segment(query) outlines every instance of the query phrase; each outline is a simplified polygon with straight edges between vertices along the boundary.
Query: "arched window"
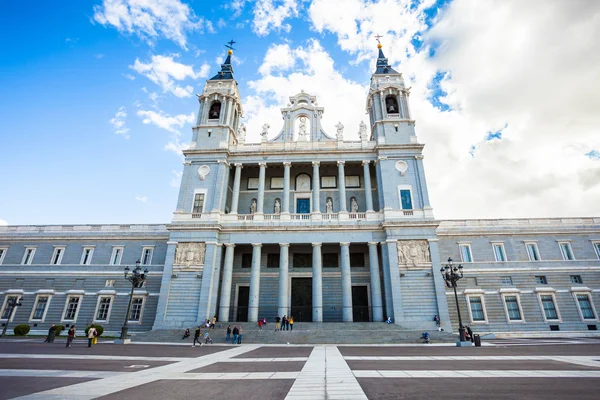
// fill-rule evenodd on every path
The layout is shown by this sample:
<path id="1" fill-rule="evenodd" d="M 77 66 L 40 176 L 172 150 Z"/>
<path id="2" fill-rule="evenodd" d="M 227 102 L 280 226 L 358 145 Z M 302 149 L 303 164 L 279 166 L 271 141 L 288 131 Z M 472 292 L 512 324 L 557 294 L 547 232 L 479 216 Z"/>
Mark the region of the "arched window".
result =
<path id="1" fill-rule="evenodd" d="M 221 102 L 219 101 L 213 101 L 211 104 L 209 111 L 208 118 L 210 120 L 215 119 L 219 119 L 220 115 L 221 107 Z"/>
<path id="2" fill-rule="evenodd" d="M 398 114 L 399 110 L 397 98 L 395 95 L 387 95 L 385 99 L 386 106 L 386 110 L 388 114 Z"/>

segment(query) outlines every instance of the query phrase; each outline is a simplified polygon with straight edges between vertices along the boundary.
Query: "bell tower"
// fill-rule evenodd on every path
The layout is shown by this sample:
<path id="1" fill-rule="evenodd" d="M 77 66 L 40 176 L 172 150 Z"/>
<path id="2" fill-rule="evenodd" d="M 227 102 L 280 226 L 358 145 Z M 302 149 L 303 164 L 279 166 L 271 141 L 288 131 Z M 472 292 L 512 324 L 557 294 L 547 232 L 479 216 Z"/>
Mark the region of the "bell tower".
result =
<path id="1" fill-rule="evenodd" d="M 414 126 L 415 122 L 411 118 L 410 110 L 408 104 L 408 97 L 410 93 L 410 88 L 406 88 L 402 74 L 394 70 L 389 64 L 388 59 L 384 56 L 381 43 L 378 43 L 378 55 L 375 72 L 372 76 L 366 107 L 370 120 L 373 139 L 380 144 L 408 144 L 417 142 Z"/>
<path id="2" fill-rule="evenodd" d="M 230 145 L 235 145 L 239 142 L 237 135 L 243 111 L 238 86 L 233 75 L 234 71 L 231 62 L 231 57 L 233 53 L 232 42 L 228 46 L 228 54 L 218 73 L 207 81 L 202 94 L 197 96 L 200 105 L 196 125 L 193 129 L 193 136 L 190 149 L 203 149 L 226 148 Z"/>

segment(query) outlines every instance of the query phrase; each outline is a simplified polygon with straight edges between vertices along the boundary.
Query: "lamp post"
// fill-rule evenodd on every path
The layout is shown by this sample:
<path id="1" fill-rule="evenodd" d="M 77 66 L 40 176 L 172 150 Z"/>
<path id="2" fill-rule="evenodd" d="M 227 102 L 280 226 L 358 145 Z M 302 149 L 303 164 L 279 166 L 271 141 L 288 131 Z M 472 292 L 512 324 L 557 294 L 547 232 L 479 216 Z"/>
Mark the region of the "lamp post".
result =
<path id="1" fill-rule="evenodd" d="M 454 292 L 458 316 L 459 324 L 459 332 L 460 342 L 466 342 L 465 329 L 462 323 L 462 321 L 458 299 L 456 288 L 457 288 L 457 283 L 463 276 L 463 267 L 460 263 L 457 267 L 453 263 L 453 261 L 450 257 L 448 260 L 448 264 L 441 268 L 440 271 L 445 281 L 447 287 L 453 288 Z"/>
<path id="2" fill-rule="evenodd" d="M 141 286 L 146 279 L 148 274 L 148 270 L 147 268 L 142 272 L 140 265 L 139 259 L 136 263 L 136 267 L 131 271 L 127 265 L 124 270 L 124 275 L 125 279 L 129 281 L 132 285 L 128 306 L 123 327 L 122 326 L 120 338 L 123 341 L 127 339 L 128 327 L 128 322 L 131 309 L 134 292 L 134 289 Z"/>
<path id="3" fill-rule="evenodd" d="M 5 337 L 6 331 L 9 323 L 13 315 L 13 313 L 16 308 L 17 307 L 22 305 L 23 304 L 19 301 L 18 297 L 11 297 L 7 300 L 6 307 L 8 311 L 7 313 L 8 315 L 2 331 L 1 337 Z"/>

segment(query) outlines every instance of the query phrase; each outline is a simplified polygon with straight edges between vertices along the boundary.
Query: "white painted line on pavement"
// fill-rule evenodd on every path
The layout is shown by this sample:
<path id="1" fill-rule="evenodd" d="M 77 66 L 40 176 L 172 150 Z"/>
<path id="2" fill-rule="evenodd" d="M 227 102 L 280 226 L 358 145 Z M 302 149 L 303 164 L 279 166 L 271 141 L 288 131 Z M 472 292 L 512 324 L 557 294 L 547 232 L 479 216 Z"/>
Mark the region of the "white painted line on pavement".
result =
<path id="1" fill-rule="evenodd" d="M 555 378 L 600 378 L 600 371 L 572 371 L 550 370 L 462 370 L 458 371 L 438 370 L 412 370 L 408 371 L 388 370 L 356 370 L 352 372 L 356 378 L 375 378 L 379 377 L 388 378 L 438 378 L 442 377 L 449 378 L 530 378 L 534 377 Z"/>

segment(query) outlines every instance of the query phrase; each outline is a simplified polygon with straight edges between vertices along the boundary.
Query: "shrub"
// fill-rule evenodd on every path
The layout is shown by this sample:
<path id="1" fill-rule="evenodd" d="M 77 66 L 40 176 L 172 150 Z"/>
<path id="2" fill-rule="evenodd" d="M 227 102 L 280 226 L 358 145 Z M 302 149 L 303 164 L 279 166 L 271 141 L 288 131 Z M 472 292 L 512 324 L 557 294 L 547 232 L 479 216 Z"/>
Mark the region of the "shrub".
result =
<path id="1" fill-rule="evenodd" d="M 13 331 L 16 336 L 25 336 L 30 330 L 30 326 L 26 324 L 21 324 L 14 327 Z"/>
<path id="2" fill-rule="evenodd" d="M 88 332 L 91 327 L 93 327 L 96 329 L 98 338 L 100 336 L 101 336 L 104 330 L 104 329 L 101 325 L 93 324 L 87 327 L 86 326 L 85 333 L 87 337 Z"/>
<path id="3" fill-rule="evenodd" d="M 61 332 L 65 329 L 64 325 L 55 325 L 55 332 L 56 336 L 59 336 Z"/>

